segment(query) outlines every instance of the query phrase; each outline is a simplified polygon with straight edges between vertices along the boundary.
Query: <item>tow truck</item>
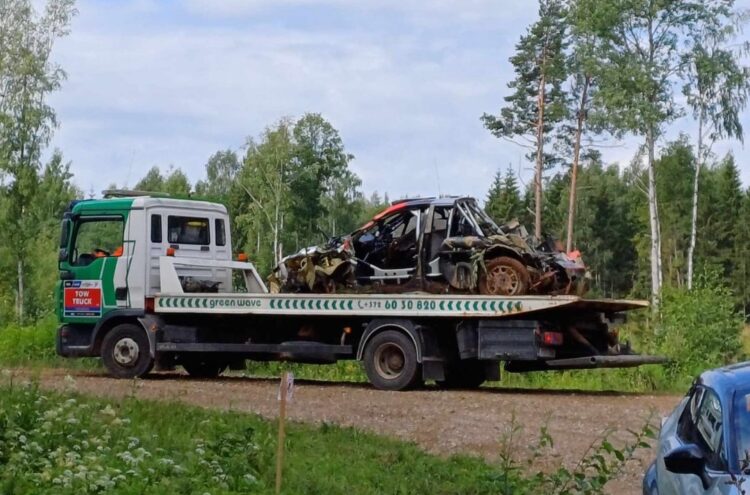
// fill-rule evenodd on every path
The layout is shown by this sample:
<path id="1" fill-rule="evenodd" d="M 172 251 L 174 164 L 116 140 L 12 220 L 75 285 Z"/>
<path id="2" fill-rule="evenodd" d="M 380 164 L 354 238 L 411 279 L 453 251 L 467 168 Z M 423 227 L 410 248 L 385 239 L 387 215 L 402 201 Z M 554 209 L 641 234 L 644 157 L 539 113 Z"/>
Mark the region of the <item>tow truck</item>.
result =
<path id="1" fill-rule="evenodd" d="M 216 377 L 228 369 L 243 369 L 246 360 L 265 361 L 277 360 L 325 364 L 347 359 L 361 361 L 369 381 L 378 389 L 405 390 L 432 380 L 442 387 L 475 387 L 500 377 L 500 365 L 513 372 L 610 367 L 627 367 L 664 362 L 662 357 L 639 355 L 618 341 L 616 324 L 623 322 L 624 312 L 648 306 L 644 301 L 591 299 L 570 295 L 533 295 L 503 296 L 462 293 L 435 294 L 417 290 L 403 293 L 271 293 L 253 264 L 239 256 L 233 260 L 230 220 L 224 205 L 199 200 L 170 198 L 130 191 L 114 191 L 99 199 L 73 201 L 63 215 L 59 251 L 59 280 L 56 290 L 57 313 L 61 324 L 56 335 L 57 354 L 67 357 L 100 357 L 110 375 L 121 378 L 144 377 L 156 366 L 166 369 L 182 366 L 193 377 Z"/>

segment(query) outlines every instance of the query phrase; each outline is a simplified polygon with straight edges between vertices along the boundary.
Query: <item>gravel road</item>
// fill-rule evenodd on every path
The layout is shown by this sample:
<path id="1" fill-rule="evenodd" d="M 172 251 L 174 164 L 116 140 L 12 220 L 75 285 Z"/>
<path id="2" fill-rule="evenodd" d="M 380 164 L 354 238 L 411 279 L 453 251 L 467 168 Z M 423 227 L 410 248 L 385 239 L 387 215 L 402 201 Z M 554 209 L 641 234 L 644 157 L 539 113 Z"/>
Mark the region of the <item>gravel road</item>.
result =
<path id="1" fill-rule="evenodd" d="M 608 430 L 615 430 L 614 444 L 628 438 L 627 429 L 639 430 L 651 414 L 654 425 L 680 401 L 678 396 L 515 390 L 486 388 L 476 391 L 444 391 L 433 389 L 405 392 L 389 392 L 374 390 L 369 385 L 298 381 L 288 413 L 291 420 L 309 423 L 330 422 L 414 442 L 429 452 L 441 455 L 464 453 L 479 455 L 492 462 L 505 445 L 513 422 L 520 428 L 512 444 L 515 457 L 522 461 L 529 453 L 529 445 L 535 442 L 542 427 L 546 425 L 555 443 L 554 448 L 539 461 L 543 468 L 552 468 L 562 463 L 572 467 L 592 443 Z M 196 380 L 176 373 L 160 374 L 135 382 L 108 378 L 101 374 L 50 370 L 43 370 L 39 381 L 44 388 L 59 389 L 66 387 L 65 374 L 73 374 L 78 392 L 105 397 L 118 398 L 134 393 L 138 398 L 177 401 L 202 407 L 250 412 L 273 418 L 278 411 L 277 397 L 278 383 L 274 380 L 238 377 L 224 377 L 213 380 Z M 609 492 L 619 494 L 639 494 L 642 475 L 653 453 L 644 449 L 608 487 Z"/>

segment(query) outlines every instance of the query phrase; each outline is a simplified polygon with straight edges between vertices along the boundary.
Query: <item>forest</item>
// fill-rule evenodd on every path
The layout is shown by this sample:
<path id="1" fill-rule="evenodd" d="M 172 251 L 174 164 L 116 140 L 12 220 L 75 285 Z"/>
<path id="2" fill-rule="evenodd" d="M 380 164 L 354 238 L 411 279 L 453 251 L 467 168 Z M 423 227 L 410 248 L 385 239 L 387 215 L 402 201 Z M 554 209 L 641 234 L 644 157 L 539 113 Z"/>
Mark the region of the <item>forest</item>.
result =
<path id="1" fill-rule="evenodd" d="M 742 118 L 750 88 L 749 71 L 742 63 L 748 48 L 740 33 L 747 16 L 729 0 L 539 0 L 537 18 L 520 38 L 505 68 L 514 75 L 497 107 L 478 117 L 492 136 L 512 141 L 524 149 L 535 174 L 527 183 L 511 165 L 499 167 L 483 200 L 486 211 L 500 224 L 517 217 L 538 237 L 543 231 L 559 238 L 567 250 L 579 250 L 591 274 L 591 296 L 644 298 L 652 300 L 656 322 L 675 316 L 674 307 L 693 310 L 692 298 L 718 302 L 717 324 L 728 337 L 716 352 L 721 362 L 739 354 L 739 327 L 750 306 L 746 247 L 750 241 L 750 190 L 742 182 L 734 154 L 714 153 L 716 143 L 743 142 Z M 82 191 L 63 150 L 48 148 L 59 123 L 48 97 L 64 85 L 67 73 L 53 58 L 54 42 L 67 35 L 76 10 L 73 0 L 50 0 L 39 13 L 29 0 L 0 2 L 0 232 L 0 325 L 28 325 L 53 314 L 59 218 L 70 200 L 98 196 L 98 192 Z M 349 233 L 389 203 L 387 191 L 371 192 L 354 171 L 355 158 L 323 109 L 280 118 L 261 130 L 248 130 L 246 142 L 217 151 L 207 159 L 203 178 L 188 177 L 179 165 L 154 165 L 138 182 L 108 186 L 221 202 L 228 207 L 233 223 L 233 245 L 266 273 L 281 257 L 337 234 Z M 604 163 L 601 148 L 626 138 L 640 143 L 629 163 Z M 674 129 L 688 122 L 697 132 L 675 136 Z M 662 342 L 670 340 L 668 332 L 656 332 Z M 423 192 L 419 184 L 412 184 L 415 197 Z M 684 336 L 672 342 L 677 347 L 685 344 Z M 497 164 L 511 161 L 498 156 Z"/>

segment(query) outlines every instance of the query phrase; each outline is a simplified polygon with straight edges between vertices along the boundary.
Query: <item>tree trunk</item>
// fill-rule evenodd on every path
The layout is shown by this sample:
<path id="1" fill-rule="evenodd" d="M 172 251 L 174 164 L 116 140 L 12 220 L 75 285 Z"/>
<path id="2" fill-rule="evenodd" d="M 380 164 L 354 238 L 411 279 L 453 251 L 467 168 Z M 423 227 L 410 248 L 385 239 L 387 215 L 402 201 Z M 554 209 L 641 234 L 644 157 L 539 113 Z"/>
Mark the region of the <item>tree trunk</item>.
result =
<path id="1" fill-rule="evenodd" d="M 571 175 L 567 229 L 566 251 L 571 252 L 573 248 L 573 239 L 576 197 L 577 172 L 579 163 L 580 151 L 580 147 L 587 103 L 587 93 L 590 80 L 590 75 L 585 77 L 578 111 L 577 124 L 574 146 L 574 155 L 572 164 Z"/>
<path id="2" fill-rule="evenodd" d="M 703 115 L 699 115 L 699 120 L 697 153 L 697 157 L 694 175 L 693 185 L 692 206 L 691 232 L 688 253 L 687 290 L 692 289 L 694 272 L 694 254 L 696 245 L 697 235 L 698 200 L 699 194 L 699 177 L 703 162 Z"/>
<path id="3" fill-rule="evenodd" d="M 275 207 L 274 217 L 273 234 L 273 254 L 274 266 L 278 265 L 280 259 L 278 255 L 279 247 L 279 219 L 280 211 L 279 205 L 277 200 Z"/>
<path id="4" fill-rule="evenodd" d="M 24 269 L 23 262 L 20 258 L 17 262 L 17 291 L 16 308 L 18 321 L 20 325 L 24 325 L 24 317 L 25 309 L 24 305 L 25 299 L 24 276 Z"/>
<path id="5" fill-rule="evenodd" d="M 661 249 L 660 226 L 658 211 L 658 206 L 655 173 L 655 133 L 652 126 L 647 133 L 648 163 L 648 192 L 649 214 L 651 237 L 651 266 L 652 304 L 655 311 L 657 310 L 660 302 L 660 298 L 662 283 L 662 270 Z"/>
<path id="6" fill-rule="evenodd" d="M 543 132 L 545 103 L 545 76 L 542 74 L 539 87 L 538 96 L 538 117 L 536 127 L 536 143 L 537 147 L 534 185 L 535 189 L 535 236 L 539 241 L 542 236 L 542 173 L 544 161 L 543 146 L 543 142 L 544 136 Z"/>

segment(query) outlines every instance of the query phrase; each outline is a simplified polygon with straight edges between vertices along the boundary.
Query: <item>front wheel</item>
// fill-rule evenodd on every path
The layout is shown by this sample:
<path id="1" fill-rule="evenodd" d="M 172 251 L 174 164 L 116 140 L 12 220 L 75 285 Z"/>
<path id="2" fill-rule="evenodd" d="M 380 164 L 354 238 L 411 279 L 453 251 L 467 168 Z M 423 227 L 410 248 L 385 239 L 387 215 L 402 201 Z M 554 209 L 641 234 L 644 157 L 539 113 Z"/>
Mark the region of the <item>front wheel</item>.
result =
<path id="1" fill-rule="evenodd" d="M 485 269 L 479 278 L 479 292 L 484 295 L 507 296 L 517 296 L 527 294 L 529 289 L 530 281 L 530 275 L 528 270 L 524 264 L 518 260 L 510 257 L 504 256 L 488 260 L 485 265 Z"/>
<path id="2" fill-rule="evenodd" d="M 393 330 L 388 330 L 377 334 L 370 339 L 365 349 L 364 356 L 364 367 L 369 380 L 376 388 L 384 390 L 403 390 L 415 387 L 421 382 L 421 367 L 417 360 L 416 348 L 412 340 L 403 333 Z"/>
<path id="3" fill-rule="evenodd" d="M 102 360 L 109 373 L 116 378 L 130 378 L 141 377 L 149 373 L 155 363 L 150 354 L 149 340 L 143 328 L 134 324 L 122 324 L 114 327 L 104 338 L 101 349 Z"/>

